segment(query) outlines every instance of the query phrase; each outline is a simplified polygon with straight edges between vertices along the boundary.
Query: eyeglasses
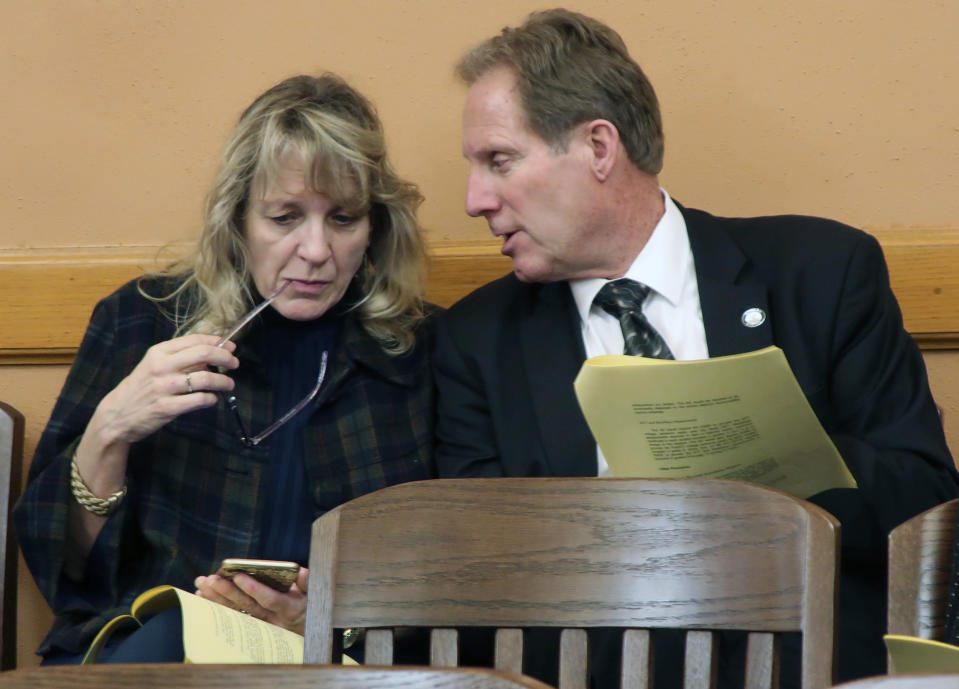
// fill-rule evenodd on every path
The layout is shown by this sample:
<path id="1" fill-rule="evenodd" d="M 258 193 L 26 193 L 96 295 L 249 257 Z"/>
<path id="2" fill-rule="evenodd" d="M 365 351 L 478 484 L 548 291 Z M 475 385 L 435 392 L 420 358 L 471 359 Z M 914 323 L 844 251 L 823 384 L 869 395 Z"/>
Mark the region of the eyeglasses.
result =
<path id="1" fill-rule="evenodd" d="M 306 397 L 257 435 L 250 435 L 238 411 L 237 399 L 235 395 L 224 396 L 227 406 L 233 414 L 240 432 L 240 439 L 245 447 L 255 447 L 302 411 L 318 394 L 324 380 L 327 367 L 328 354 L 325 350 L 321 355 L 320 368 L 315 385 Z M 287 280 L 282 286 L 247 314 L 225 335 L 214 345 L 220 347 L 232 338 L 280 295 L 291 282 Z"/>

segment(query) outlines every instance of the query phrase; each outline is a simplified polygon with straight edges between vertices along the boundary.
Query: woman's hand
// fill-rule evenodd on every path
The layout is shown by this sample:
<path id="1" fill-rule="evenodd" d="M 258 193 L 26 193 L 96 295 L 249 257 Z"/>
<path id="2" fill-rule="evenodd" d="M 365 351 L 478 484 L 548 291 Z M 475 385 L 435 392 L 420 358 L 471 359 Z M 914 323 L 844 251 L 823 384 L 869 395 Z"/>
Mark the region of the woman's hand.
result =
<path id="1" fill-rule="evenodd" d="M 215 346 L 220 338 L 208 335 L 192 334 L 153 345 L 129 375 L 100 402 L 90 424 L 99 436 L 104 446 L 116 444 L 129 445 L 148 436 L 181 414 L 217 404 L 216 392 L 232 391 L 234 383 L 229 376 L 207 369 L 211 368 L 236 369 L 240 363 L 233 354 L 235 343 L 227 342 L 220 347 Z"/>
<path id="2" fill-rule="evenodd" d="M 304 633 L 306 606 L 306 595 L 309 571 L 306 567 L 301 567 L 296 580 L 287 593 L 279 592 L 243 573 L 236 574 L 231 581 L 216 574 L 197 577 L 194 583 L 197 589 L 196 594 L 203 598 L 216 602 L 300 634 Z"/>
<path id="3" fill-rule="evenodd" d="M 229 376 L 209 370 L 208 367 L 235 369 L 240 363 L 233 353 L 236 344 L 228 341 L 218 348 L 219 337 L 192 334 L 156 344 L 150 348 L 133 371 L 102 399 L 91 418 L 75 451 L 76 466 L 82 481 L 94 496 L 106 497 L 120 490 L 125 484 L 129 449 L 131 444 L 148 436 L 181 414 L 214 405 L 218 402 L 215 392 L 233 390 L 234 383 Z M 70 527 L 65 564 L 68 576 L 80 580 L 87 556 L 106 519 L 84 509 L 75 501 L 70 501 Z"/>

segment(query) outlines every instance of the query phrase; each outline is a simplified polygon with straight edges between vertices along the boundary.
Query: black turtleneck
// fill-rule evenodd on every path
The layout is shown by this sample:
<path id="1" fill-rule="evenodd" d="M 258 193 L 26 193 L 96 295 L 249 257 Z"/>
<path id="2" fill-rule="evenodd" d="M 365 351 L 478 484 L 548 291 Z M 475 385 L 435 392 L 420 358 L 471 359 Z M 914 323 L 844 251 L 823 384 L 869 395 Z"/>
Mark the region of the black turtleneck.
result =
<path id="1" fill-rule="evenodd" d="M 259 556 L 267 559 L 290 560 L 304 565 L 308 563 L 310 531 L 313 522 L 319 515 L 307 479 L 305 467 L 305 453 L 314 449 L 303 447 L 303 428 L 316 410 L 315 401 L 263 442 L 269 443 L 269 462 L 265 472 Z M 273 388 L 274 407 L 273 418 L 278 419 L 307 395 L 315 385 L 323 350 L 328 352 L 328 366 L 332 363 L 340 318 L 333 312 L 311 321 L 291 321 L 270 308 L 263 313 L 261 326 L 255 330 L 264 359 L 264 367 Z M 255 433 L 263 429 L 249 429 Z"/>

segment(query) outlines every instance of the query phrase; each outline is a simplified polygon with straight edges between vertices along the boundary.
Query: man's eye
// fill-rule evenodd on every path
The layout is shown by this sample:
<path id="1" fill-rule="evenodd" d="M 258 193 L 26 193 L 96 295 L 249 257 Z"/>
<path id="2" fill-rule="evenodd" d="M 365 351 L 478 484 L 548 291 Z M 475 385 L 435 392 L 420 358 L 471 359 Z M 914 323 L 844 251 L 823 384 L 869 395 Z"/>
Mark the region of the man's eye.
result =
<path id="1" fill-rule="evenodd" d="M 495 171 L 501 171 L 505 169 L 508 163 L 508 157 L 501 155 L 495 155 L 490 158 L 490 168 Z"/>

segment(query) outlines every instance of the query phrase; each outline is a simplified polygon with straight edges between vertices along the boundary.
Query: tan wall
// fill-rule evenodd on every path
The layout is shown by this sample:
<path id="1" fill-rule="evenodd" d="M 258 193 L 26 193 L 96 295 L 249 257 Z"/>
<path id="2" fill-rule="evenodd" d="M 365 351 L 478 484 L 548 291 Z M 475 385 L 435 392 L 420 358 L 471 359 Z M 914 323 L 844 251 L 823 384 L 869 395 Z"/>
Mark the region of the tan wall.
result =
<path id="1" fill-rule="evenodd" d="M 232 121 L 256 93 L 288 74 L 329 69 L 347 76 L 379 105 L 398 167 L 426 190 L 423 218 L 437 240 L 485 237 L 485 224 L 462 216 L 463 171 L 458 142 L 461 90 L 451 75 L 451 63 L 464 48 L 540 3 L 513 0 L 460 1 L 248 2 L 232 0 L 40 0 L 28 3 L 4 2 L 0 54 L 6 105 L 0 112 L 4 151 L 0 172 L 2 247 L 153 243 L 192 232 L 213 160 Z M 667 136 L 666 185 L 684 202 L 728 214 L 800 211 L 832 216 L 866 228 L 955 226 L 959 211 L 956 119 L 959 66 L 953 31 L 959 23 L 959 4 L 943 0 L 906 3 L 895 0 L 811 0 L 804 2 L 593 0 L 575 4 L 617 26 L 656 86 L 662 100 Z"/>
<path id="2" fill-rule="evenodd" d="M 333 70 L 347 77 L 378 104 L 398 169 L 421 184 L 427 198 L 422 216 L 434 243 L 487 239 L 485 224 L 462 215 L 464 175 L 458 141 L 461 89 L 451 77 L 451 63 L 465 47 L 537 6 L 522 0 L 429 2 L 425 0 L 333 2 L 208 0 L 39 0 L 29 3 L 4 2 L 0 24 L 0 68 L 6 92 L 0 114 L 0 252 L 78 247 L 152 246 L 193 234 L 213 160 L 232 121 L 255 94 L 290 73 Z M 872 230 L 937 230 L 959 226 L 958 54 L 952 33 L 959 22 L 959 4 L 943 0 L 906 3 L 895 0 L 764 2 L 754 0 L 647 2 L 640 0 L 586 0 L 572 5 L 616 25 L 658 89 L 666 122 L 667 160 L 663 183 L 683 202 L 726 214 L 804 212 L 830 216 Z M 0 396 L 24 410 L 28 418 L 27 452 L 31 452 L 64 374 L 61 366 L 0 368 Z M 947 408 L 947 421 L 959 426 L 959 353 L 934 351 L 927 356 L 938 401 Z M 47 622 L 27 581 L 21 616 L 21 663 L 33 662 L 30 654 Z"/>

